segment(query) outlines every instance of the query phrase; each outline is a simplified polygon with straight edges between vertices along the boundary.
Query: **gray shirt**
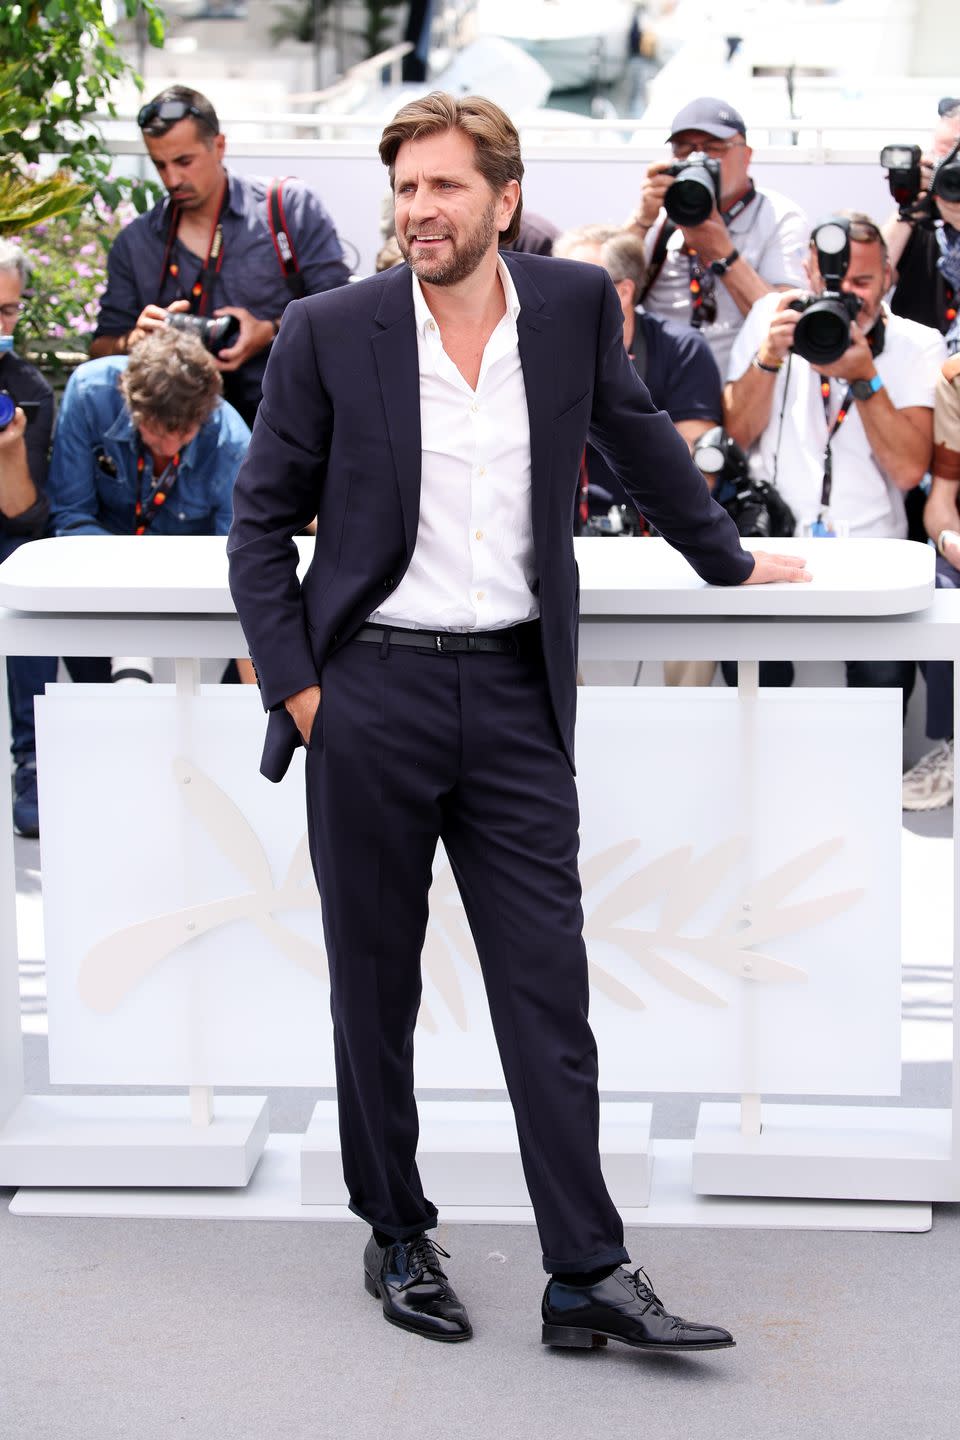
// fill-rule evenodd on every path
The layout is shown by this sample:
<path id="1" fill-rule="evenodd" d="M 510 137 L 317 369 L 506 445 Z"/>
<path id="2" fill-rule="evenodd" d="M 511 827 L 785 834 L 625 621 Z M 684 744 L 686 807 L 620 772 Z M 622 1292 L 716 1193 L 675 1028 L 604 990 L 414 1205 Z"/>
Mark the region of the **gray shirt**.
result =
<path id="1" fill-rule="evenodd" d="M 170 223 L 171 202 L 167 198 L 120 231 L 109 252 L 107 289 L 102 298 L 95 338 L 129 333 L 146 304 L 167 305 L 175 300 L 187 298 L 204 262 L 177 238 L 169 255 L 176 275 L 163 265 Z M 267 199 L 270 180 L 228 174 L 228 198 L 222 218 L 223 261 L 213 281 L 207 314 L 222 306 L 246 307 L 257 319 L 277 319 L 293 296 L 280 265 L 269 223 Z M 350 278 L 333 222 L 316 195 L 298 180 L 283 180 L 282 203 L 287 230 L 308 295 L 343 285 Z M 233 374 L 224 374 L 225 395 L 250 424 L 260 398 L 261 381 L 269 353 L 269 345 Z"/>
<path id="2" fill-rule="evenodd" d="M 757 192 L 755 199 L 726 224 L 736 249 L 767 283 L 774 287 L 806 287 L 802 261 L 808 249 L 810 227 L 806 215 L 794 202 L 774 191 Z M 684 251 L 685 242 L 682 230 L 676 229 L 670 237 L 665 261 L 654 283 L 643 299 L 645 310 L 684 325 L 691 322 L 690 262 Z M 725 375 L 732 345 L 745 318 L 721 278 L 708 273 L 703 284 L 712 286 L 717 304 L 716 320 L 700 329 L 710 347 L 721 373 Z M 645 241 L 648 263 L 667 215 L 663 211 Z"/>

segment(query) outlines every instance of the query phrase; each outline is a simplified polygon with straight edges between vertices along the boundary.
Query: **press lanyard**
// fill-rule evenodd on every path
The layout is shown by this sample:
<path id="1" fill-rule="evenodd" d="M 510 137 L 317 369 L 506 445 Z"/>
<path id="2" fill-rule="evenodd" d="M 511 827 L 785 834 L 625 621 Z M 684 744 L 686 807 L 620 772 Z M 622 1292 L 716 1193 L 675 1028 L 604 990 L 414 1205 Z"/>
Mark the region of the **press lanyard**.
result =
<path id="1" fill-rule="evenodd" d="M 190 309 L 193 314 L 204 315 L 209 305 L 213 280 L 222 267 L 224 251 L 222 217 L 228 201 L 228 183 L 225 178 L 220 203 L 212 227 L 206 257 L 190 292 Z M 179 265 L 172 257 L 182 214 L 180 207 L 174 206 L 172 210 L 161 268 L 160 287 L 161 294 L 168 273 L 175 281 L 179 281 Z"/>
<path id="2" fill-rule="evenodd" d="M 712 323 L 716 317 L 715 284 L 712 274 L 707 275 L 696 251 L 690 247 L 683 247 L 688 260 L 689 279 L 688 284 L 691 306 L 690 324 L 699 331 L 704 323 Z M 751 180 L 747 192 L 720 214 L 724 224 L 728 225 L 735 219 L 755 200 L 757 193 Z"/>
<path id="3" fill-rule="evenodd" d="M 847 417 L 853 395 L 852 387 L 848 387 L 844 395 L 837 415 L 831 427 L 830 415 L 831 384 L 829 378 L 822 377 L 820 387 L 825 419 L 829 428 L 824 453 L 822 486 L 820 504 L 822 510 L 829 507 L 832 488 L 832 442 Z"/>
<path id="4" fill-rule="evenodd" d="M 179 450 L 171 459 L 160 474 L 153 476 L 148 495 L 143 494 L 146 459 L 143 449 L 142 442 L 138 441 L 137 478 L 137 497 L 135 507 L 135 518 L 134 535 L 145 535 L 151 526 L 158 510 L 163 506 L 176 483 L 180 461 Z"/>

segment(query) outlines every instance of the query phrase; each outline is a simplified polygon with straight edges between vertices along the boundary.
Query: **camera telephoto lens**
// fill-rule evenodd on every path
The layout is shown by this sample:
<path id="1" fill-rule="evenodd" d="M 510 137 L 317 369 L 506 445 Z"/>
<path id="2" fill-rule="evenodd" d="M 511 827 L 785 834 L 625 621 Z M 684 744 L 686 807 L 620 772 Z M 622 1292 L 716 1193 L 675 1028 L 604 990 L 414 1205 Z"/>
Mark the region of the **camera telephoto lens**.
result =
<path id="1" fill-rule="evenodd" d="M 841 300 L 821 299 L 809 304 L 803 309 L 794 333 L 792 351 L 814 365 L 828 365 L 839 359 L 850 346 L 851 313 Z"/>
<path id="2" fill-rule="evenodd" d="M 952 204 L 960 203 L 960 162 L 955 161 L 951 163 L 943 163 L 937 170 L 933 178 L 930 192 L 937 198 Z"/>
<path id="3" fill-rule="evenodd" d="M 676 177 L 664 196 L 664 207 L 669 218 L 678 226 L 694 226 L 702 223 L 711 215 L 717 200 L 719 185 L 719 164 L 700 153 L 696 153 L 683 162 L 675 166 L 668 172 Z"/>
<path id="4" fill-rule="evenodd" d="M 175 312 L 168 315 L 166 323 L 175 329 L 196 334 L 209 352 L 216 356 L 233 343 L 240 330 L 240 322 L 234 315 L 227 315 L 211 318 Z"/>

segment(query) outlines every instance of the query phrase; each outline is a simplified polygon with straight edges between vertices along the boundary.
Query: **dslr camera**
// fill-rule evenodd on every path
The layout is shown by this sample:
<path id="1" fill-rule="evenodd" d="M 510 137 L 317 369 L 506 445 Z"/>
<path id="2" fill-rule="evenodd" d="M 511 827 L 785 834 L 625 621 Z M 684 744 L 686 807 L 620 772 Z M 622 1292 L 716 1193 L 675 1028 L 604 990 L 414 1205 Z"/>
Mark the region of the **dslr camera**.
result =
<path id="1" fill-rule="evenodd" d="M 704 222 L 711 214 L 718 202 L 720 194 L 720 162 L 701 152 L 694 152 L 688 158 L 669 167 L 664 173 L 674 177 L 674 182 L 668 189 L 664 198 L 664 207 L 669 218 L 678 226 L 695 226 Z"/>
<path id="2" fill-rule="evenodd" d="M 928 196 L 918 202 L 922 187 L 922 154 L 919 146 L 893 144 L 883 147 L 880 156 L 880 164 L 888 171 L 888 183 L 892 196 L 899 206 L 900 218 L 918 224 L 930 226 L 939 217 L 936 205 L 937 198 L 953 204 L 960 203 L 960 139 L 949 153 L 935 164 Z"/>
<path id="3" fill-rule="evenodd" d="M 239 333 L 240 323 L 236 316 L 226 315 L 215 317 L 204 317 L 186 313 L 174 313 L 167 314 L 166 323 L 173 328 L 181 331 L 195 334 L 209 352 L 215 356 L 225 349 L 230 347 Z"/>
<path id="4" fill-rule="evenodd" d="M 730 514 L 741 537 L 771 538 L 793 536 L 796 528 L 795 515 L 774 485 L 751 476 L 746 456 L 741 448 L 719 425 L 703 433 L 694 444 L 692 457 L 699 470 L 712 485 L 713 498 Z"/>
<path id="5" fill-rule="evenodd" d="M 812 238 L 817 254 L 819 269 L 825 288 L 820 296 L 809 295 L 791 302 L 789 307 L 801 313 L 794 332 L 793 352 L 815 365 L 828 365 L 839 359 L 849 347 L 851 323 L 861 311 L 862 303 L 858 296 L 842 292 L 840 286 L 849 266 L 850 256 L 849 222 L 841 217 L 833 217 L 817 225 Z"/>
<path id="6" fill-rule="evenodd" d="M 18 407 L 24 411 L 27 424 L 32 423 L 36 418 L 39 408 L 39 401 L 19 401 L 12 396 L 4 389 L 0 389 L 0 432 L 6 430 L 13 420 Z"/>

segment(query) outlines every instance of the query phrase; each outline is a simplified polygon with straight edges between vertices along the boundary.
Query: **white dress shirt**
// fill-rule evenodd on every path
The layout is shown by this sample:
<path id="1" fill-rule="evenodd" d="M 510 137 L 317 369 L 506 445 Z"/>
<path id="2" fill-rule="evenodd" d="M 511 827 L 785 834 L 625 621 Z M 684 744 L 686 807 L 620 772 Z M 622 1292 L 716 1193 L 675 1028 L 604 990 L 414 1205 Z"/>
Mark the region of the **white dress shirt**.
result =
<path id="1" fill-rule="evenodd" d="M 417 276 L 412 277 L 418 348 L 422 458 L 419 521 L 414 553 L 405 575 L 390 598 L 368 618 L 373 622 L 407 628 L 459 631 L 503 629 L 534 618 L 539 614 L 532 533 L 529 418 L 518 346 L 517 319 L 520 307 L 513 280 L 502 258 L 497 259 L 507 310 L 485 346 L 476 390 L 472 389 L 444 350 L 440 330 L 429 309 Z"/>

